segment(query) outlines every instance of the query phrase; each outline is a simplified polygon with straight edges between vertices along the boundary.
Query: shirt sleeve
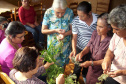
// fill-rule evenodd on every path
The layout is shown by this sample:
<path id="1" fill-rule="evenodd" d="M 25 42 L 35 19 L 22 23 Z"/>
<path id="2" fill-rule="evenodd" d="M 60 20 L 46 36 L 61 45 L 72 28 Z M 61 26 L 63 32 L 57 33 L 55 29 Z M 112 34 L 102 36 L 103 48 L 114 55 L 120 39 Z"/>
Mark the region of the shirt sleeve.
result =
<path id="1" fill-rule="evenodd" d="M 97 31 L 95 29 L 92 34 L 91 38 L 87 45 L 87 47 L 88 47 L 92 44 L 96 37 L 97 33 Z"/>
<path id="2" fill-rule="evenodd" d="M 15 53 L 12 53 L 8 55 L 5 60 L 6 63 L 9 68 L 13 68 L 13 66 L 12 62 L 14 58 Z"/>
<path id="3" fill-rule="evenodd" d="M 39 66 L 37 73 L 33 76 L 36 76 L 37 77 L 46 72 L 45 68 L 43 67 L 45 66 L 41 66 L 40 68 Z"/>
<path id="4" fill-rule="evenodd" d="M 70 16 L 70 23 L 71 25 L 74 17 L 73 11 L 71 9 Z"/>
<path id="5" fill-rule="evenodd" d="M 114 51 L 115 47 L 115 43 L 116 35 L 115 33 L 110 41 L 109 48 L 111 51 Z"/>
<path id="6" fill-rule="evenodd" d="M 50 10 L 47 10 L 44 15 L 43 19 L 43 23 L 41 24 L 45 25 L 49 25 L 49 15 L 48 11 Z"/>
<path id="7" fill-rule="evenodd" d="M 23 7 L 22 6 L 20 7 L 18 12 L 20 21 L 25 25 L 27 23 L 25 19 L 25 13 Z"/>
<path id="8" fill-rule="evenodd" d="M 74 18 L 72 22 L 72 34 L 78 34 L 78 28 L 76 27 L 76 23 L 75 19 L 77 18 Z"/>

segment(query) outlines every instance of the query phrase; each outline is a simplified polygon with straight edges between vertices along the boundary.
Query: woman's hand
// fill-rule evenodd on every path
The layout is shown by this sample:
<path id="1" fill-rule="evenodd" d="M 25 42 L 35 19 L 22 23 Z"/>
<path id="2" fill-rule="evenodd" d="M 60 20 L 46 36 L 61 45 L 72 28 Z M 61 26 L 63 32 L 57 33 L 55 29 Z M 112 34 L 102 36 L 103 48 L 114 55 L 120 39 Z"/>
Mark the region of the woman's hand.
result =
<path id="1" fill-rule="evenodd" d="M 59 34 L 57 37 L 57 40 L 60 41 L 64 39 L 64 35 L 63 34 Z"/>
<path id="2" fill-rule="evenodd" d="M 116 77 L 122 75 L 121 72 L 121 70 L 115 70 L 117 71 L 108 72 L 109 76 L 112 77 Z"/>
<path id="3" fill-rule="evenodd" d="M 104 59 L 102 63 L 102 65 L 103 73 L 106 74 L 110 71 L 111 65 L 111 61 L 108 59 Z"/>
<path id="4" fill-rule="evenodd" d="M 43 65 L 44 63 L 43 62 L 44 58 L 40 57 L 39 58 L 39 67 Z"/>
<path id="5" fill-rule="evenodd" d="M 70 58 L 74 56 L 75 58 L 76 55 L 76 50 L 74 50 L 70 53 L 69 58 L 70 59 L 72 59 Z"/>
<path id="6" fill-rule="evenodd" d="M 82 63 L 79 65 L 82 67 L 88 68 L 87 67 L 91 66 L 92 62 L 90 61 L 86 61 Z"/>
<path id="7" fill-rule="evenodd" d="M 78 61 L 82 61 L 82 59 L 80 59 L 84 56 L 83 55 L 81 51 L 80 53 L 76 55 L 75 60 Z"/>
<path id="8" fill-rule="evenodd" d="M 35 23 L 35 26 L 37 26 L 39 25 L 38 22 L 35 21 L 34 25 Z"/>
<path id="9" fill-rule="evenodd" d="M 49 63 L 48 61 L 44 66 L 45 69 L 48 69 L 50 65 L 54 64 L 54 62 Z"/>
<path id="10" fill-rule="evenodd" d="M 29 24 L 30 27 L 35 28 L 35 25 L 33 24 Z"/>
<path id="11" fill-rule="evenodd" d="M 64 84 L 65 82 L 64 74 L 59 74 L 59 75 L 56 79 L 56 84 Z"/>
<path id="12" fill-rule="evenodd" d="M 64 34 L 65 32 L 65 30 L 63 29 L 56 29 L 56 32 L 60 34 Z"/>

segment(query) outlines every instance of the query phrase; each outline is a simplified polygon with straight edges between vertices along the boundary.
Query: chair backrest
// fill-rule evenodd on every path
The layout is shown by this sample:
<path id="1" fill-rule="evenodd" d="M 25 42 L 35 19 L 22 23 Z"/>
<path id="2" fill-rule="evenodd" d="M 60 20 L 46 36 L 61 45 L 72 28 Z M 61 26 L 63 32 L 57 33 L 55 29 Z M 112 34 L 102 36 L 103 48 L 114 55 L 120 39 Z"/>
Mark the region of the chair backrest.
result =
<path id="1" fill-rule="evenodd" d="M 15 21 L 19 21 L 19 17 L 18 12 L 19 8 L 14 8 L 14 19 Z"/>
<path id="2" fill-rule="evenodd" d="M 8 76 L 6 73 L 2 72 L 0 72 L 0 78 L 5 82 L 2 84 L 6 83 L 7 84 L 15 84 Z"/>
<path id="3" fill-rule="evenodd" d="M 74 2 L 70 3 L 68 7 L 73 10 L 74 15 L 77 16 L 77 10 L 78 2 Z"/>

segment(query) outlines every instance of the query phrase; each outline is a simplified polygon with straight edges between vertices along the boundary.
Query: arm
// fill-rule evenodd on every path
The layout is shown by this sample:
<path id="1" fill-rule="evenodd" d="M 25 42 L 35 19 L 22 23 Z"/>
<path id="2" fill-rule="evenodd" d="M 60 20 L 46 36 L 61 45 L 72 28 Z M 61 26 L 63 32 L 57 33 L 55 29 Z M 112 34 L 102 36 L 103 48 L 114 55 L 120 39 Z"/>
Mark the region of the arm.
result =
<path id="1" fill-rule="evenodd" d="M 64 84 L 65 82 L 64 74 L 59 74 L 59 75 L 56 79 L 56 84 Z"/>
<path id="2" fill-rule="evenodd" d="M 110 71 L 111 63 L 112 59 L 113 61 L 114 56 L 113 52 L 108 48 L 107 52 L 104 59 L 102 64 L 102 68 L 105 74 L 106 73 Z"/>
<path id="3" fill-rule="evenodd" d="M 69 57 L 71 60 L 71 57 L 76 55 L 76 51 L 77 39 L 77 34 L 73 34 L 72 41 L 72 52 L 71 52 Z"/>
<path id="4" fill-rule="evenodd" d="M 64 37 L 72 34 L 72 25 L 70 23 L 70 30 L 64 33 Z"/>
<path id="5" fill-rule="evenodd" d="M 87 61 L 79 65 L 82 67 L 88 68 L 87 67 L 92 65 L 92 61 Z M 93 66 L 98 66 L 102 64 L 103 60 L 102 58 L 102 60 L 94 61 L 93 62 Z"/>

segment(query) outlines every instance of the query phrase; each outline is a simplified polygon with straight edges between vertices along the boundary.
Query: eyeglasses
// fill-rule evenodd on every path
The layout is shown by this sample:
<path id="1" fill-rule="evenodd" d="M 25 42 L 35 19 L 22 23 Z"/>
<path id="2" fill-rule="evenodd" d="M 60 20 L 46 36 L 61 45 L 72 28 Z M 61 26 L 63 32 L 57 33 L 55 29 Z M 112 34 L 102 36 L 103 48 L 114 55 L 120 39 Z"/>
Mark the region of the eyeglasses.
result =
<path id="1" fill-rule="evenodd" d="M 27 34 L 25 34 L 19 37 L 15 36 L 20 39 L 21 39 Z"/>

